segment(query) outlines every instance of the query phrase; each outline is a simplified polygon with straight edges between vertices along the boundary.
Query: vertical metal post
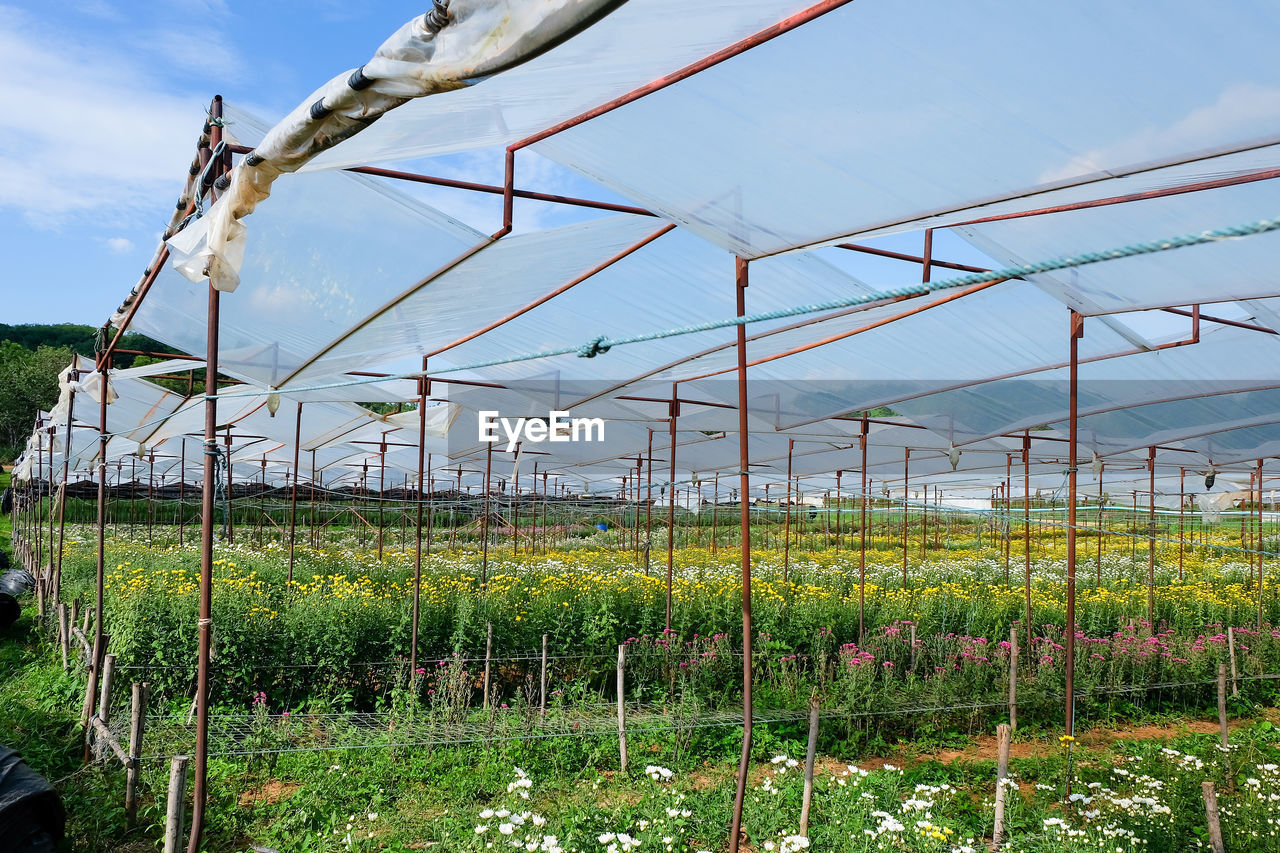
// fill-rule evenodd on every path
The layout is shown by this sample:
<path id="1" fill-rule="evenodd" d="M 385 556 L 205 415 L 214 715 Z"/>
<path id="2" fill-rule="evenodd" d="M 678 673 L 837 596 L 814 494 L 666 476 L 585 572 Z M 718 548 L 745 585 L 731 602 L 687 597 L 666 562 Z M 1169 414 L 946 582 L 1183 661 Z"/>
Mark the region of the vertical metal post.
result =
<path id="1" fill-rule="evenodd" d="M 712 529 L 711 534 L 712 552 L 714 555 L 717 551 L 717 540 L 716 536 L 717 532 L 718 502 L 718 479 L 719 475 L 718 472 L 714 475 L 713 484 L 712 511 Z"/>
<path id="2" fill-rule="evenodd" d="M 865 630 L 865 597 L 867 512 L 868 504 L 867 452 L 869 421 L 865 414 L 862 419 L 859 441 L 861 457 L 860 467 L 861 485 L 861 519 L 859 536 L 860 542 L 859 567 L 859 617 L 858 642 L 862 643 Z"/>
<path id="3" fill-rule="evenodd" d="M 1025 599 L 1025 613 L 1024 617 L 1027 640 L 1026 649 L 1032 649 L 1031 580 L 1032 576 L 1030 543 L 1031 539 L 1029 478 L 1029 456 L 1031 443 L 1028 430 L 1024 430 L 1022 449 L 1022 458 L 1024 473 L 1024 535 L 1025 585 L 1024 589 Z"/>
<path id="4" fill-rule="evenodd" d="M 1183 581 L 1184 561 L 1184 517 L 1185 495 L 1185 468 L 1180 468 L 1179 512 L 1178 516 L 1179 534 L 1179 581 Z"/>
<path id="5" fill-rule="evenodd" d="M 74 408 L 75 392 L 72 388 L 69 392 L 69 403 L 66 424 L 66 435 L 64 449 L 64 460 L 58 516 L 58 536 L 56 564 L 54 570 L 53 599 L 55 604 L 60 601 L 63 547 L 65 539 L 65 514 L 66 490 L 69 478 L 69 464 L 72 447 L 72 420 Z M 73 369 L 69 377 L 73 383 L 79 379 L 79 372 Z"/>
<path id="6" fill-rule="evenodd" d="M 179 543 L 180 548 L 184 546 L 185 522 L 185 449 L 186 439 L 184 435 L 180 440 L 180 462 L 178 492 L 178 521 Z"/>
<path id="7" fill-rule="evenodd" d="M 1156 541 L 1155 530 L 1155 448 L 1154 446 L 1149 448 L 1148 462 L 1149 484 L 1148 541 L 1148 573 L 1147 584 L 1148 622 L 1153 632 L 1155 631 L 1154 608 L 1154 576 Z"/>
<path id="8" fill-rule="evenodd" d="M 107 456 L 109 437 L 107 430 L 107 413 L 109 382 L 109 358 L 103 357 L 98 364 L 100 385 L 99 429 L 98 503 L 96 558 L 93 658 L 90 663 L 88 695 L 92 696 L 97 690 L 101 649 L 103 645 L 104 629 L 103 610 L 104 606 L 105 546 Z"/>
<path id="9" fill-rule="evenodd" d="M 650 575 L 649 546 L 651 539 L 652 517 L 652 482 L 653 456 L 652 452 L 653 444 L 653 428 L 648 429 L 648 444 L 646 464 L 645 525 L 645 563 L 644 568 L 646 576 Z"/>
<path id="10" fill-rule="evenodd" d="M 411 606 L 410 668 L 410 684 L 414 684 L 417 676 L 417 657 L 420 611 L 420 600 L 422 557 L 422 538 L 425 442 L 427 386 L 425 374 L 427 370 L 427 357 L 424 355 L 422 363 L 423 376 L 419 381 L 419 396 L 418 417 L 419 433 L 417 468 L 418 479 L 417 486 L 417 495 L 415 552 L 413 590 Z"/>
<path id="11" fill-rule="evenodd" d="M 1257 506 L 1258 532 L 1254 543 L 1258 553 L 1258 568 L 1257 572 L 1258 584 L 1257 612 L 1256 629 L 1261 634 L 1263 621 L 1263 591 L 1264 587 L 1263 568 L 1263 524 L 1262 501 L 1263 471 L 1263 460 L 1258 458 L 1256 471 L 1257 487 Z"/>
<path id="12" fill-rule="evenodd" d="M 489 531 L 490 498 L 491 482 L 492 450 L 492 441 L 486 445 L 486 466 L 484 480 L 484 490 L 482 528 L 482 588 L 487 588 L 488 535 Z"/>
<path id="13" fill-rule="evenodd" d="M 1103 462 L 1098 475 L 1098 533 L 1096 545 L 1096 579 L 1095 584 L 1097 588 L 1101 588 L 1102 582 L 1102 545 L 1105 528 L 1105 514 L 1103 506 L 1104 498 L 1102 472 L 1106 468 Z"/>
<path id="14" fill-rule="evenodd" d="M 228 544 L 234 544 L 234 502 L 232 448 L 232 438 L 231 425 L 227 424 L 225 440 L 226 454 L 227 477 L 226 488 L 226 505 L 227 509 L 226 516 L 227 538 Z M 199 780 L 199 758 L 197 755 L 196 766 L 196 776 Z"/>
<path id="15" fill-rule="evenodd" d="M 740 843 L 742 815 L 751 755 L 753 711 L 752 692 L 753 673 L 752 660 L 753 633 L 752 628 L 750 514 L 748 499 L 749 487 L 749 454 L 746 337 L 746 324 L 739 323 L 736 328 L 737 373 L 738 385 L 739 462 L 741 545 L 743 666 L 743 740 L 738 772 L 730 835 L 730 853 L 737 853 Z M 736 257 L 736 275 L 735 288 L 737 316 L 746 316 L 745 291 L 749 283 L 748 261 Z"/>
<path id="16" fill-rule="evenodd" d="M 667 562 L 665 628 L 670 630 L 672 621 L 673 581 L 674 570 L 673 565 L 675 492 L 676 466 L 677 420 L 679 413 L 678 385 L 672 384 L 672 398 L 669 410 L 669 466 L 668 487 Z"/>
<path id="17" fill-rule="evenodd" d="M 908 567 L 907 542 L 909 487 L 909 464 L 910 448 L 904 448 L 904 479 L 903 484 L 904 488 L 902 526 L 902 586 L 905 591 L 908 581 Z"/>
<path id="18" fill-rule="evenodd" d="M 295 435 L 293 465 L 293 479 L 291 497 L 289 540 L 288 585 L 292 585 L 295 559 L 295 541 L 299 470 L 300 438 L 301 420 L 303 405 L 302 401 L 298 401 L 296 411 Z"/>
<path id="19" fill-rule="evenodd" d="M 841 484 L 842 470 L 837 469 L 836 474 L 836 515 L 835 528 L 836 532 L 835 545 L 835 551 L 839 553 L 842 535 L 841 516 Z"/>
<path id="20" fill-rule="evenodd" d="M 784 562 L 783 581 L 784 585 L 788 583 L 789 577 L 790 524 L 791 514 L 792 459 L 794 444 L 794 439 L 788 439 L 788 447 L 786 481 L 787 485 L 786 498 L 786 506 L 784 520 Z"/>
<path id="21" fill-rule="evenodd" d="M 1078 430 L 1078 375 L 1079 369 L 1078 342 L 1084 335 L 1084 317 L 1073 310 L 1070 315 L 1069 394 L 1069 419 L 1067 513 L 1067 588 L 1065 650 L 1065 689 L 1066 693 L 1065 728 L 1067 735 L 1074 736 L 1074 674 L 1076 621 L 1075 616 L 1076 594 L 1076 538 L 1077 472 Z M 1067 781 L 1067 794 L 1070 795 L 1070 777 Z"/>
<path id="22" fill-rule="evenodd" d="M 207 794 L 207 766 L 209 711 L 209 669 L 213 620 L 211 611 L 215 485 L 217 458 L 217 381 L 220 293 L 209 281 L 208 286 L 203 482 L 202 489 L 201 551 L 198 628 L 198 661 L 196 703 L 197 730 L 194 769 L 193 810 L 187 853 L 197 853 L 201 845 Z M 211 108 L 210 133 L 211 146 L 216 150 L 222 139 L 222 98 L 216 95 Z M 230 501 L 230 464 L 228 464 L 228 493 Z"/>
<path id="23" fill-rule="evenodd" d="M 381 436 L 379 451 L 380 464 L 379 469 L 379 481 L 378 514 L 377 554 L 379 563 L 383 560 L 384 538 L 385 474 L 386 468 L 385 463 L 386 447 L 386 432 L 384 431 Z"/>

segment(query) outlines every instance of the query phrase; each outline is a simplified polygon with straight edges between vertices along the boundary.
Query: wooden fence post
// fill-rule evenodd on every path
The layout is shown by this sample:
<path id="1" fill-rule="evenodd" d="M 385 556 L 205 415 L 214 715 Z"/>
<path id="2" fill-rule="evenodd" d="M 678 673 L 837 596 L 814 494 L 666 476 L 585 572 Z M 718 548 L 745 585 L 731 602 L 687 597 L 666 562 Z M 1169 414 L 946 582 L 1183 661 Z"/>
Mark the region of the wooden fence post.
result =
<path id="1" fill-rule="evenodd" d="M 487 634 L 485 660 L 484 675 L 484 709 L 489 710 L 491 699 L 491 664 L 493 631 L 492 630 L 492 622 L 487 622 Z"/>
<path id="2" fill-rule="evenodd" d="M 624 695 L 625 691 L 624 674 L 626 644 L 620 644 L 618 648 L 617 669 L 617 715 L 620 757 L 620 768 L 625 774 L 627 763 L 627 748 L 625 722 L 625 714 Z"/>
<path id="3" fill-rule="evenodd" d="M 69 671 L 69 656 L 70 624 L 67 604 L 60 602 L 57 606 L 58 630 L 58 640 L 62 665 L 64 672 Z"/>
<path id="4" fill-rule="evenodd" d="M 548 635 L 544 633 L 542 636 L 541 657 L 540 688 L 540 720 L 545 721 L 547 705 L 547 687 Z"/>
<path id="5" fill-rule="evenodd" d="M 917 625 L 913 622 L 910 627 L 910 670 L 913 674 L 916 669 L 916 661 L 917 660 L 916 647 Z"/>
<path id="6" fill-rule="evenodd" d="M 1204 781 L 1202 785 L 1202 791 L 1206 812 L 1210 848 L 1213 853 L 1225 853 L 1222 836 L 1215 789 L 1213 781 Z"/>
<path id="7" fill-rule="evenodd" d="M 96 697 L 93 691 L 95 679 L 91 675 L 86 684 L 84 701 L 82 707 L 81 724 L 87 727 L 92 713 Z M 90 671 L 99 670 L 109 639 L 108 635 L 102 634 L 100 645 L 96 636 L 87 666 Z"/>
<path id="8" fill-rule="evenodd" d="M 998 764 L 997 773 L 997 786 L 995 798 L 995 811 L 992 843 L 991 850 L 998 850 L 1004 839 L 1004 826 L 1010 744 L 1011 738 L 1011 726 L 1001 724 L 997 726 Z"/>
<path id="9" fill-rule="evenodd" d="M 809 715 L 809 730 L 805 763 L 804 782 L 799 834 L 807 838 L 813 790 L 814 769 L 819 728 L 819 716 L 820 712 L 819 701 L 815 691 L 810 700 Z"/>
<path id="10" fill-rule="evenodd" d="M 98 702 L 97 718 L 106 731 L 110 725 L 111 697 L 116 659 L 115 654 L 106 654 L 102 659 L 99 696 Z M 98 760 L 104 757 L 108 748 L 105 737 L 94 736 L 94 727 L 90 727 L 89 735 L 94 745 L 93 751 Z"/>
<path id="11" fill-rule="evenodd" d="M 165 835 L 164 840 L 164 853 L 178 853 L 183 850 L 182 841 L 186 802 L 185 797 L 188 756 L 174 756 L 171 761 L 171 769 L 168 792 Z"/>
<path id="12" fill-rule="evenodd" d="M 1220 664 L 1218 671 L 1217 690 L 1221 745 L 1222 750 L 1226 752 L 1228 748 L 1228 733 L 1226 703 L 1226 664 Z"/>
<path id="13" fill-rule="evenodd" d="M 137 803 L 137 788 L 140 772 L 140 764 L 143 736 L 145 724 L 148 686 L 144 683 L 134 682 L 132 686 L 130 736 L 128 752 L 129 756 L 126 773 L 126 789 L 125 796 L 126 826 L 131 829 L 136 823 Z"/>
<path id="14" fill-rule="evenodd" d="M 1227 632 L 1231 675 L 1232 695 L 1238 697 L 1239 691 L 1237 661 L 1235 644 L 1234 627 L 1228 627 Z"/>
<path id="15" fill-rule="evenodd" d="M 1019 653 L 1017 628 L 1010 628 L 1010 659 L 1009 682 L 1009 725 L 1011 732 L 1016 731 L 1017 723 L 1017 693 L 1018 661 Z"/>

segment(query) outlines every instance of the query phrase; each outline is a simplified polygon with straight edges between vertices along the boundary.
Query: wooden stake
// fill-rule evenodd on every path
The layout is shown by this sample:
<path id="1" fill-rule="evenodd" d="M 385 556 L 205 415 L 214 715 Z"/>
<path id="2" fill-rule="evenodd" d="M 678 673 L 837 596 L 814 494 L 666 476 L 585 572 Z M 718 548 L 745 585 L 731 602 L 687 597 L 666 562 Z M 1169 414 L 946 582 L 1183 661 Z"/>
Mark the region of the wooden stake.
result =
<path id="1" fill-rule="evenodd" d="M 87 727 L 92 713 L 95 698 L 94 691 L 96 679 L 92 677 L 92 672 L 98 669 L 106 648 L 109 637 L 101 634 L 102 643 L 98 644 L 96 636 L 88 665 L 91 674 L 86 687 L 81 716 L 81 724 Z"/>
<path id="2" fill-rule="evenodd" d="M 186 783 L 188 756 L 174 756 L 171 761 L 171 769 L 168 793 L 165 835 L 164 840 L 164 853 L 180 853 L 186 802 Z"/>
<path id="3" fill-rule="evenodd" d="M 620 760 L 620 768 L 625 773 L 627 765 L 627 748 L 625 724 L 625 709 L 624 700 L 625 688 L 624 677 L 625 655 L 626 647 L 624 643 L 618 646 L 617 671 L 617 714 Z"/>
<path id="4" fill-rule="evenodd" d="M 147 684 L 135 682 L 132 685 L 129 754 L 126 773 L 125 807 L 127 828 L 131 828 L 136 824 L 137 802 L 137 788 L 140 772 L 140 760 L 146 715 L 147 693 Z"/>
<path id="5" fill-rule="evenodd" d="M 116 658 L 115 654 L 106 654 L 103 663 L 98 709 L 98 717 L 105 726 L 110 724 L 110 704 Z"/>
<path id="6" fill-rule="evenodd" d="M 800 817 L 800 835 L 808 837 L 809 818 L 812 798 L 815 759 L 819 728 L 819 701 L 815 691 L 810 700 L 809 717 L 809 731 L 806 755 L 802 805 Z"/>
<path id="7" fill-rule="evenodd" d="M 547 705 L 547 663 L 548 635 L 544 633 L 542 636 L 541 657 L 540 688 L 540 720 L 545 721 Z"/>
<path id="8" fill-rule="evenodd" d="M 69 670 L 69 656 L 70 624 L 67 604 L 60 602 L 57 606 L 58 630 L 58 640 L 62 665 L 64 672 Z"/>
<path id="9" fill-rule="evenodd" d="M 1010 628 L 1010 659 L 1009 682 L 1009 726 L 1011 731 L 1016 731 L 1017 723 L 1017 694 L 1018 660 L 1019 654 L 1017 628 Z"/>
<path id="10" fill-rule="evenodd" d="M 1002 724 L 997 726 L 998 761 L 997 778 L 997 786 L 995 798 L 995 813 L 992 843 L 991 850 L 998 850 L 1004 839 L 1005 804 L 1007 787 L 1008 769 L 1011 735 L 1011 726 Z"/>
<path id="11" fill-rule="evenodd" d="M 484 673 L 484 705 L 485 711 L 489 709 L 491 701 L 491 667 L 492 645 L 493 634 L 491 621 L 487 625 L 487 632 L 486 649 Z"/>
<path id="12" fill-rule="evenodd" d="M 1225 853 L 1221 830 L 1215 787 L 1213 781 L 1204 781 L 1202 785 L 1203 800 L 1205 805 L 1208 829 L 1209 842 L 1212 853 Z"/>
<path id="13" fill-rule="evenodd" d="M 1217 690 L 1218 700 L 1218 712 L 1220 727 L 1221 748 L 1225 753 L 1228 748 L 1228 733 L 1226 703 L 1226 664 L 1220 664 L 1218 670 Z"/>
<path id="14" fill-rule="evenodd" d="M 1232 696 L 1238 696 L 1239 692 L 1237 662 L 1234 635 L 1234 628 L 1229 626 L 1227 630 L 1228 640 L 1230 665 L 1232 692 Z"/>
<path id="15" fill-rule="evenodd" d="M 916 641 L 917 627 L 913 622 L 910 627 L 910 671 L 914 674 L 916 667 Z"/>

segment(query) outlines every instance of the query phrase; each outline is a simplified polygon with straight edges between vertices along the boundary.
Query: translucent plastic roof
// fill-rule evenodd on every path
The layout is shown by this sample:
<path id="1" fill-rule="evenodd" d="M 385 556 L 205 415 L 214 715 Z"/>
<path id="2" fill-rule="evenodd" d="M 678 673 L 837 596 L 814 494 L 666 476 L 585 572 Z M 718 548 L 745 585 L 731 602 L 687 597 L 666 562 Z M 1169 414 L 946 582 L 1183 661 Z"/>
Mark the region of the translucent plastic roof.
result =
<path id="1" fill-rule="evenodd" d="M 494 240 L 379 180 L 336 167 L 509 145 L 670 73 L 807 8 L 808 3 L 631 1 L 598 25 L 534 61 L 470 88 L 405 104 L 279 183 L 251 218 L 241 288 L 222 297 L 219 370 L 249 385 L 219 403 L 219 424 L 232 424 L 235 465 L 274 477 L 292 464 L 297 400 L 304 400 L 300 448 L 336 481 L 362 475 L 371 461 L 400 477 L 416 473 L 416 445 L 472 478 L 484 461 L 465 384 L 436 381 L 427 435 L 419 435 L 416 414 L 377 416 L 356 402 L 416 399 L 416 382 L 364 376 L 418 371 L 423 357 L 447 378 L 510 386 L 498 399 L 513 413 L 535 414 L 552 404 L 612 420 L 617 438 L 607 449 L 571 445 L 528 455 L 520 464 L 598 484 L 620 479 L 654 436 L 655 468 L 668 461 L 665 400 L 676 382 L 683 405 L 675 449 L 678 478 L 738 469 L 735 329 L 668 335 L 595 355 L 526 359 L 541 351 L 720 320 L 735 314 L 734 254 L 752 258 L 746 310 L 760 312 L 876 292 L 920 279 L 917 266 L 895 280 L 866 276 L 851 254 L 813 246 L 925 228 L 950 228 L 995 265 L 1019 264 L 1274 217 L 1280 198 L 1273 180 L 997 221 L 974 220 L 1175 187 L 1280 168 L 1280 70 L 1270 58 L 1280 10 L 1258 4 L 1166 4 L 1159 15 L 1093 0 L 1061 8 L 999 0 L 979 4 L 854 2 L 675 83 L 543 140 L 532 149 L 660 216 L 610 216 Z M 1280 452 L 1274 365 L 1280 336 L 1203 321 L 1195 343 L 1189 317 L 1134 312 L 1201 304 L 1206 312 L 1280 331 L 1280 291 L 1271 262 L 1280 237 L 1272 234 L 1007 281 L 966 295 L 940 293 L 753 325 L 748 328 L 750 462 L 753 479 L 777 484 L 793 442 L 793 472 L 815 480 L 858 467 L 858 422 L 837 417 L 885 405 L 913 423 L 875 429 L 867 464 L 873 480 L 896 484 L 905 446 L 913 449 L 912 475 L 970 489 L 998 480 L 1021 430 L 1035 431 L 1034 476 L 1049 484 L 1064 465 L 1054 445 L 1065 414 L 1069 307 L 1091 316 L 1081 343 L 1081 445 L 1119 468 L 1140 464 L 1145 444 L 1161 443 L 1161 468 L 1236 462 Z M 112 455 L 200 433 L 202 408 L 135 375 L 116 373 L 121 398 L 108 409 Z M 167 268 L 157 278 L 130 327 L 189 353 L 205 351 L 207 292 Z M 268 125 L 231 107 L 231 134 L 252 145 Z M 259 389 L 286 387 L 278 416 L 269 418 Z M 1088 60 L 1015 61 L 1013 50 Z M 1134 32 L 1162 50 L 1135 50 Z M 952 442 L 963 449 L 954 471 L 947 453 Z M 510 473 L 515 459 L 494 455 Z"/>

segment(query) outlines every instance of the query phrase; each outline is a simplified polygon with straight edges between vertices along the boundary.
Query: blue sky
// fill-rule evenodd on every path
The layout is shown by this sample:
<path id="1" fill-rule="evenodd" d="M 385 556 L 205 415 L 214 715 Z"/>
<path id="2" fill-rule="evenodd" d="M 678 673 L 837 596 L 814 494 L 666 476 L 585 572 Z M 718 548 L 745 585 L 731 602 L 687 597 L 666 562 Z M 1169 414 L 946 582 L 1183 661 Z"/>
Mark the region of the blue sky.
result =
<path id="1" fill-rule="evenodd" d="M 4 298 L 0 322 L 102 322 L 134 284 L 152 254 L 178 194 L 207 103 L 217 92 L 273 121 L 329 78 L 364 62 L 387 36 L 423 9 L 420 2 L 238 2 L 207 0 L 53 2 L 0 4 L 0 253 L 5 259 L 0 285 Z M 493 178 L 489 157 L 473 156 L 436 167 L 483 180 Z M 468 219 L 483 218 L 489 208 L 461 198 L 454 213 Z"/>
<path id="2" fill-rule="evenodd" d="M 273 122 L 330 78 L 364 63 L 382 41 L 423 8 L 422 2 L 239 2 L 235 0 L 93 0 L 5 4 L 0 0 L 0 190 L 1 322 L 103 322 L 133 286 L 153 252 L 179 192 L 207 103 L 217 93 Z M 410 191 L 482 231 L 493 231 L 501 221 L 497 199 L 454 191 L 414 187 Z M 550 163 L 533 157 L 521 167 L 521 187 L 605 199 L 615 197 Z M 478 152 L 404 167 L 494 184 L 501 181 L 501 152 Z M 517 205 L 517 228 L 559 224 L 582 213 L 536 205 Z M 870 279 L 911 280 L 919 273 L 896 263 L 865 260 Z M 950 239 L 936 247 L 938 256 L 981 264 L 974 250 Z M 881 243 L 903 251 L 919 252 L 917 235 Z"/>

